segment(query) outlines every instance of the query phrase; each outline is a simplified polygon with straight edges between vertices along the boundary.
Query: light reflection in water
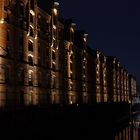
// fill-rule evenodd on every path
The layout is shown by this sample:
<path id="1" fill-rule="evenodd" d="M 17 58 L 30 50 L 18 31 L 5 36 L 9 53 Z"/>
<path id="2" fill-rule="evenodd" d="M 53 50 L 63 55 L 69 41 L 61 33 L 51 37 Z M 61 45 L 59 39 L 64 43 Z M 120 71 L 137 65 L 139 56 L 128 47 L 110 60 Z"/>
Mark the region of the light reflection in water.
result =
<path id="1" fill-rule="evenodd" d="M 140 114 L 136 116 L 127 124 L 129 125 L 124 126 L 126 127 L 120 128 L 117 130 L 116 129 L 115 136 L 114 140 L 139 140 L 139 137 L 140 133 L 139 135 L 140 131 L 139 133 L 140 128 L 139 130 L 140 126 Z"/>

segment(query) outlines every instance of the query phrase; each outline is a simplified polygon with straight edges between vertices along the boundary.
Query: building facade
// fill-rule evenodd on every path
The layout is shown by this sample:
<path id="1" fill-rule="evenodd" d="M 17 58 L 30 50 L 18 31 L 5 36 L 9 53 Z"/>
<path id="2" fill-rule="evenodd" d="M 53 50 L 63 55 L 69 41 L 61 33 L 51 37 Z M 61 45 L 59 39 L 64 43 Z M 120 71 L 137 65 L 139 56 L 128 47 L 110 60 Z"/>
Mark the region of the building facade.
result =
<path id="1" fill-rule="evenodd" d="M 123 69 L 117 59 L 113 57 L 106 57 L 99 51 L 93 50 L 87 46 L 87 40 L 88 36 L 85 31 L 75 30 L 75 25 L 72 20 L 59 19 L 59 3 L 56 1 L 47 2 L 46 9 L 43 9 L 40 5 L 40 1 L 34 0 L 1 0 L 0 3 L 0 107 L 11 106 L 21 106 L 26 105 L 45 106 L 54 104 L 61 105 L 71 105 L 88 104 L 104 102 L 129 102 L 132 94 L 133 96 L 136 91 L 136 80 L 129 75 L 127 71 Z"/>

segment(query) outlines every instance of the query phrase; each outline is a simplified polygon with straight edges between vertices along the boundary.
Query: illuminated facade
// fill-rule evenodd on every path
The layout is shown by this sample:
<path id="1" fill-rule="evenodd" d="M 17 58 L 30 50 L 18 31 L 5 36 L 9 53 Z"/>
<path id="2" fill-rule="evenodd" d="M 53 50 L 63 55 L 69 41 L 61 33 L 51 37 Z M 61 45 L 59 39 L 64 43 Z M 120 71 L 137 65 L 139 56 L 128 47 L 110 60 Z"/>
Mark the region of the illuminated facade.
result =
<path id="1" fill-rule="evenodd" d="M 137 91 L 135 90 L 137 90 L 136 87 L 136 78 L 134 76 L 130 75 L 129 76 L 129 93 L 131 93 L 130 99 L 131 98 L 130 100 L 132 101 L 134 96 L 136 96 Z"/>
<path id="2" fill-rule="evenodd" d="M 45 11 L 39 5 L 39 1 L 35 0 L 1 0 L 0 3 L 0 107 L 7 106 L 38 105 L 45 106 L 51 104 L 69 104 L 67 105 L 76 104 L 76 105 L 83 104 L 91 104 L 94 102 L 127 102 L 130 100 L 130 96 L 136 93 L 136 80 L 130 77 L 128 73 L 120 65 L 118 61 L 114 58 L 104 56 L 101 52 L 90 49 L 87 45 L 87 35 L 85 31 L 79 31 L 75 30 L 75 24 L 70 20 L 58 19 L 59 15 L 59 9 L 58 11 L 59 3 L 56 1 L 51 1 L 47 6 Z"/>
<path id="3" fill-rule="evenodd" d="M 61 54 L 61 62 L 62 78 L 62 82 L 63 88 L 62 86 L 63 94 L 63 99 L 65 104 L 76 104 L 78 99 L 76 91 L 75 82 L 75 75 L 74 66 L 75 68 L 74 59 L 74 33 L 75 35 L 74 28 L 75 24 L 70 20 L 62 20 L 62 22 L 64 25 L 64 40 L 62 48 L 61 48 L 62 50 L 60 56 Z"/>
<path id="4" fill-rule="evenodd" d="M 91 86 L 94 86 L 94 95 L 93 99 L 94 97 L 93 101 L 96 102 L 101 103 L 99 102 L 104 102 L 105 100 L 105 103 L 107 99 L 103 98 L 105 97 L 107 93 L 106 92 L 106 87 L 107 89 L 106 84 L 106 66 L 105 62 L 106 64 L 105 60 L 106 61 L 103 54 L 99 51 L 96 50 L 96 51 L 91 50 L 93 51 L 93 57 L 92 59 L 94 60 L 93 67 L 93 76 L 94 74 L 93 81 L 93 85 Z"/>
<path id="5" fill-rule="evenodd" d="M 78 99 L 80 104 L 81 103 L 86 104 L 90 102 L 90 93 L 88 91 L 88 66 L 87 59 L 88 61 L 87 50 L 87 33 L 86 35 L 85 31 L 79 30 L 80 31 L 76 31 L 75 36 L 75 45 L 74 49 L 75 55 L 75 64 L 76 78 L 75 76 L 76 84 L 77 91 L 79 95 Z"/>

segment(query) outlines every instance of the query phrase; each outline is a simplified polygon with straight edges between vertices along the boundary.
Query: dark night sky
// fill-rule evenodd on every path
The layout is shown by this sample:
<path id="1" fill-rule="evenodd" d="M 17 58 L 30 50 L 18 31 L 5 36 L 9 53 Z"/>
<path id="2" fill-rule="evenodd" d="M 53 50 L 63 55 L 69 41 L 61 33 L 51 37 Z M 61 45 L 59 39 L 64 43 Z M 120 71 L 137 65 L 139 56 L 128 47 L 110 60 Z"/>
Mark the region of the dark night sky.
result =
<path id="1" fill-rule="evenodd" d="M 98 49 L 103 52 L 103 54 L 107 55 L 116 56 L 120 61 L 123 67 L 127 69 L 129 73 L 130 73 L 136 76 L 138 82 L 140 85 L 140 72 L 139 74 L 140 68 L 140 33 L 140 7 L 139 0 L 61 0 L 59 1 L 60 5 L 59 8 L 60 12 L 60 16 L 66 18 L 72 18 L 76 24 L 76 28 L 78 29 L 82 29 L 86 30 L 89 35 L 89 46 L 95 49 Z"/>

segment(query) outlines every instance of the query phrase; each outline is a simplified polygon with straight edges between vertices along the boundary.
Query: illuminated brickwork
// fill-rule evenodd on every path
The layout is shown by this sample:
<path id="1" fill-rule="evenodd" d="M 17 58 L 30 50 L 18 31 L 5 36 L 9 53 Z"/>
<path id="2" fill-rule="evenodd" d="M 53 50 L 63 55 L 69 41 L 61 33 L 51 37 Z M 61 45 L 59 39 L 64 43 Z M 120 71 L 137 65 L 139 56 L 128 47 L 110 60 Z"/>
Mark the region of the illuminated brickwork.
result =
<path id="1" fill-rule="evenodd" d="M 75 29 L 75 25 L 72 20 L 59 19 L 59 9 L 58 11 L 59 3 L 56 1 L 50 1 L 46 7 L 46 11 L 40 7 L 39 1 L 35 0 L 1 0 L 0 3 L 0 107 L 9 106 L 37 105 L 44 106 L 55 104 L 79 105 L 80 104 L 91 104 L 94 102 L 127 102 L 131 100 L 130 96 L 135 94 L 136 90 L 136 80 L 130 76 L 127 71 L 123 69 L 117 59 L 113 57 L 106 57 L 99 51 L 93 50 L 87 46 L 87 42 L 88 36 L 85 31 Z"/>

